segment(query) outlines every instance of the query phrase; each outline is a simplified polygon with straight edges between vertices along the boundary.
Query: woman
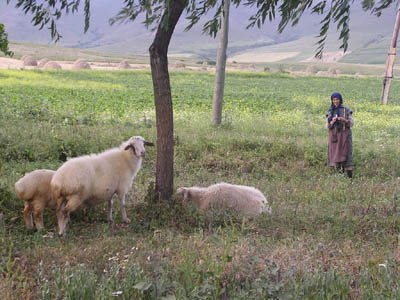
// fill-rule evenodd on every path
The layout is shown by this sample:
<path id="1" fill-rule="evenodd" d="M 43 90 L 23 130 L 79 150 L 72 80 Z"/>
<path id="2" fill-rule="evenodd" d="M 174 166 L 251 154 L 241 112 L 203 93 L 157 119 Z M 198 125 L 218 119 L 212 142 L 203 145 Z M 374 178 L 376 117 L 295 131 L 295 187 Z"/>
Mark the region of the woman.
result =
<path id="1" fill-rule="evenodd" d="M 350 179 L 352 178 L 353 163 L 352 152 L 352 135 L 351 128 L 354 124 L 354 122 L 351 109 L 343 106 L 343 100 L 340 93 L 333 93 L 331 96 L 331 106 L 327 114 L 327 118 L 326 127 L 329 131 L 328 156 L 328 165 L 343 171 L 346 170 L 347 174 Z"/>

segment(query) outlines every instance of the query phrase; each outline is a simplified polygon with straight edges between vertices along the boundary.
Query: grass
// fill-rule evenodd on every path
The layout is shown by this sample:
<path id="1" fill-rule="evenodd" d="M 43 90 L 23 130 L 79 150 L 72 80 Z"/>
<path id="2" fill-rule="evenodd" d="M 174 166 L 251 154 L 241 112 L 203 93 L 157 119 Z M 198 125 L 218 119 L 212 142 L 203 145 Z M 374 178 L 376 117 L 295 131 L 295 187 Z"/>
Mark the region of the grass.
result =
<path id="1" fill-rule="evenodd" d="M 115 224 L 106 223 L 106 205 L 74 212 L 64 239 L 55 238 L 55 212 L 47 211 L 44 218 L 46 231 L 33 233 L 25 228 L 22 217 L 23 204 L 18 201 L 13 190 L 14 182 L 25 173 L 40 168 L 57 169 L 65 158 L 99 151 L 116 146 L 133 135 L 141 135 L 152 142 L 156 140 L 154 106 L 150 73 L 146 71 L 6 71 L 0 71 L 0 296 L 14 299 L 183 299 L 398 299 L 400 291 L 398 264 L 400 221 L 393 203 L 399 193 L 400 163 L 398 159 L 400 95 L 399 80 L 393 80 L 389 106 L 378 105 L 382 80 L 375 78 L 339 78 L 298 77 L 286 74 L 228 73 L 225 92 L 223 124 L 219 127 L 210 126 L 213 74 L 178 71 L 171 74 L 175 124 L 175 186 L 207 185 L 221 181 L 255 186 L 268 196 L 274 214 L 250 219 L 228 211 L 211 211 L 201 215 L 194 207 L 178 200 L 170 203 L 153 202 L 151 195 L 155 169 L 155 150 L 150 150 L 127 198 L 130 225 L 123 224 L 118 208 L 114 213 Z M 355 175 L 353 182 L 325 167 L 327 135 L 324 125 L 332 91 L 340 91 L 347 106 L 353 109 L 356 125 L 353 130 L 354 143 Z"/>

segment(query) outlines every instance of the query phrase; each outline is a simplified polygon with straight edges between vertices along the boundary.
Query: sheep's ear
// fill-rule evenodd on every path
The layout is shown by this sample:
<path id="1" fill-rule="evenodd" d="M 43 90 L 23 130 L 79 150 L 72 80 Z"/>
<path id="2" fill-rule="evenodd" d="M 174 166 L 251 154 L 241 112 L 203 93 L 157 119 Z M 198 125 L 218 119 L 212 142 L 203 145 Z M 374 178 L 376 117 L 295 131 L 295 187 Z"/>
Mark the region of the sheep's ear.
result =
<path id="1" fill-rule="evenodd" d="M 149 142 L 145 141 L 144 140 L 144 145 L 147 146 L 154 146 L 154 143 Z"/>
<path id="2" fill-rule="evenodd" d="M 135 155 L 136 155 L 136 151 L 133 145 L 131 144 L 130 144 L 126 146 L 124 150 L 129 150 L 127 149 L 131 148 L 134 154 Z"/>

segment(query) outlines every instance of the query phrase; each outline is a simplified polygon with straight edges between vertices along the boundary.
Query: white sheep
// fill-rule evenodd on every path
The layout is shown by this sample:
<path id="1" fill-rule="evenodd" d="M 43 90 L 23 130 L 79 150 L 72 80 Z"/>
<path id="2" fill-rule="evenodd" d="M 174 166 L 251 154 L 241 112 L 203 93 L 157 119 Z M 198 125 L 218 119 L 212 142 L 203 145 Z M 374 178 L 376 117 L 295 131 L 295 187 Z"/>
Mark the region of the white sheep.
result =
<path id="1" fill-rule="evenodd" d="M 267 213 L 271 213 L 271 209 L 264 195 L 257 189 L 252 187 L 239 185 L 234 185 L 222 182 L 206 187 L 182 187 L 177 189 L 177 194 L 183 195 L 185 201 L 192 201 L 198 209 L 203 211 L 207 209 L 211 206 L 226 206 L 249 215 L 258 215 L 265 212 Z"/>
<path id="2" fill-rule="evenodd" d="M 134 136 L 117 148 L 110 149 L 98 154 L 93 154 L 70 159 L 63 164 L 56 172 L 51 182 L 51 187 L 53 196 L 57 204 L 57 218 L 59 230 L 59 235 L 63 234 L 69 219 L 70 213 L 78 208 L 83 204 L 94 205 L 108 200 L 109 206 L 108 220 L 112 222 L 113 195 L 117 194 L 120 201 L 120 207 L 124 222 L 129 223 L 125 208 L 125 196 L 132 184 L 141 166 L 143 158 L 146 153 L 145 146 L 152 146 L 155 144 L 145 141 L 141 136 Z"/>
<path id="3" fill-rule="evenodd" d="M 43 212 L 46 207 L 56 209 L 56 202 L 52 198 L 50 188 L 50 183 L 55 171 L 50 170 L 40 169 L 26 174 L 15 183 L 15 191 L 18 198 L 24 202 L 24 217 L 25 223 L 28 228 L 33 228 L 33 218 L 38 231 L 44 228 L 43 221 Z"/>

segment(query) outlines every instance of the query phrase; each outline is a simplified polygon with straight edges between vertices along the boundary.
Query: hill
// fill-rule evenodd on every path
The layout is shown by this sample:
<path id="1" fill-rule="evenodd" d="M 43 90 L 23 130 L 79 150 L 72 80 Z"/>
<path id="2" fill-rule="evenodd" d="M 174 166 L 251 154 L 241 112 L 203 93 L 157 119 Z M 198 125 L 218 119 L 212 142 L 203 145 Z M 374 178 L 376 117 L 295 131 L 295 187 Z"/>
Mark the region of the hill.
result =
<path id="1" fill-rule="evenodd" d="M 299 62 L 311 58 L 315 52 L 319 23 L 321 19 L 319 16 L 305 14 L 300 23 L 294 27 L 289 27 L 281 34 L 277 34 L 277 21 L 266 24 L 260 29 L 256 28 L 246 29 L 248 18 L 255 12 L 253 8 L 240 6 L 232 9 L 230 24 L 230 37 L 228 54 L 231 59 L 240 62 Z M 58 27 L 63 37 L 59 44 L 60 46 L 112 53 L 147 55 L 149 46 L 153 38 L 153 33 L 145 28 L 140 19 L 133 23 L 110 26 L 107 20 L 117 14 L 118 10 L 122 5 L 117 1 L 98 0 L 92 3 L 91 26 L 87 34 L 83 34 L 83 15 L 70 15 L 60 20 Z M 359 5 L 354 5 L 351 15 L 351 35 L 348 53 L 344 56 L 339 56 L 336 61 L 343 62 L 379 64 L 384 63 L 392 32 L 395 18 L 395 10 L 389 10 L 379 18 L 366 14 Z M 197 25 L 188 32 L 184 31 L 189 21 L 182 17 L 171 41 L 170 50 L 171 54 L 201 58 L 215 59 L 217 44 L 217 40 L 202 34 L 202 24 Z M 28 43 L 52 44 L 48 30 L 40 31 L 32 26 L 30 22 L 31 16 L 23 14 L 21 10 L 1 2 L 0 7 L 0 22 L 4 23 L 9 34 L 10 41 Z M 338 52 L 339 48 L 338 34 L 331 29 L 326 48 L 327 52 Z"/>

